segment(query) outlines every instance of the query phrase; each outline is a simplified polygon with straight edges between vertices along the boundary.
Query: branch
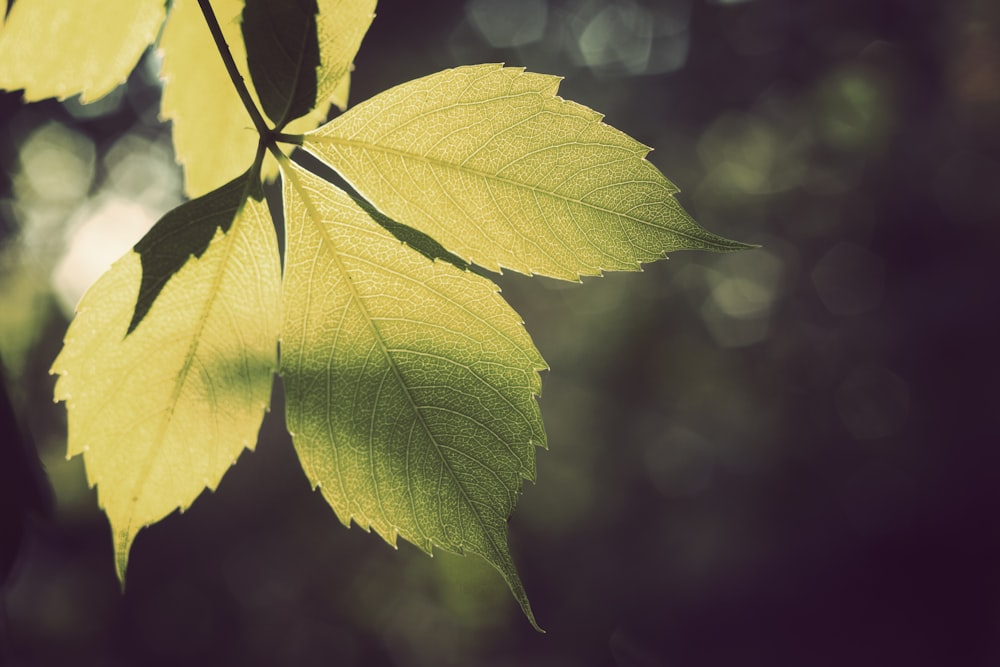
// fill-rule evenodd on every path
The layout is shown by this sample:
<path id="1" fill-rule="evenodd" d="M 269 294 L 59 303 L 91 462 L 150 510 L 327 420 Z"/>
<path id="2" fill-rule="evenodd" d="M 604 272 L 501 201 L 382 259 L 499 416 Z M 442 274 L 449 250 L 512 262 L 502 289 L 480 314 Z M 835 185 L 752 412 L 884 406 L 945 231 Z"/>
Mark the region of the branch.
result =
<path id="1" fill-rule="evenodd" d="M 244 80 L 236 65 L 209 0 L 198 0 L 199 4 L 221 57 L 229 75 L 243 104 L 251 118 L 260 136 L 270 138 L 272 133 L 261 113 L 255 105 Z"/>

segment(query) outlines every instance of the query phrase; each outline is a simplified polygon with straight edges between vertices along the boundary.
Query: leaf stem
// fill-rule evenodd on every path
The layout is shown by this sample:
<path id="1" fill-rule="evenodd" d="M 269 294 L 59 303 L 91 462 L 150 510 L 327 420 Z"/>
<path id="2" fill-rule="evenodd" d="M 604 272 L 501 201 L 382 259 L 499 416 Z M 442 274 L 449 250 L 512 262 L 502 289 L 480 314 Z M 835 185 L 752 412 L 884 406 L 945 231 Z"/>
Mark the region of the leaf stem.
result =
<path id="1" fill-rule="evenodd" d="M 197 0 L 227 71 L 245 108 L 253 121 L 254 125 L 261 137 L 270 139 L 273 131 L 268 126 L 261 113 L 255 105 L 244 80 L 236 65 L 209 0 Z"/>
<path id="2" fill-rule="evenodd" d="M 254 186 L 259 190 L 261 182 L 260 174 L 265 154 L 269 148 L 269 144 L 265 138 L 261 137 L 258 144 L 254 160 L 250 171 L 246 190 L 243 196 L 244 203 L 248 195 L 252 194 Z"/>
<path id="3" fill-rule="evenodd" d="M 281 132 L 277 132 L 273 134 L 274 141 L 301 146 L 304 140 L 304 135 L 298 134 L 288 134 Z"/>

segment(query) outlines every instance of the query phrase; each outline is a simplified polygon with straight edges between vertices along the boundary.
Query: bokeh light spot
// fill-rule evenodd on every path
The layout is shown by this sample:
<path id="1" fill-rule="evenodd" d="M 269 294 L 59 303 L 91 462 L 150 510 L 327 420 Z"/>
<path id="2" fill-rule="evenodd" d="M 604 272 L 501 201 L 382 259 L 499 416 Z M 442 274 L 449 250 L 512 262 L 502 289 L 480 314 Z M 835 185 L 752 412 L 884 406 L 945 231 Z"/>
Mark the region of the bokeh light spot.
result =
<path id="1" fill-rule="evenodd" d="M 652 24 L 645 9 L 631 3 L 621 3 L 605 7 L 591 17 L 578 37 L 578 45 L 584 62 L 593 69 L 606 68 L 615 65 L 620 66 L 628 73 L 641 73 L 648 62 L 652 39 Z"/>
<path id="2" fill-rule="evenodd" d="M 67 251 L 54 270 L 52 278 L 53 289 L 67 317 L 71 316 L 84 292 L 116 259 L 129 250 L 156 221 L 157 215 L 144 205 L 116 195 L 109 195 L 97 199 L 82 210 L 78 221 L 71 222 Z"/>
<path id="3" fill-rule="evenodd" d="M 466 17 L 485 40 L 494 48 L 505 48 L 521 46 L 541 40 L 545 30 L 548 9 L 546 0 L 470 0 L 465 7 Z"/>
<path id="4" fill-rule="evenodd" d="M 883 145 L 892 126 L 888 95 L 888 91 L 881 86 L 874 76 L 866 72 L 848 67 L 833 73 L 819 90 L 820 133 L 831 147 L 843 151 L 868 153 Z"/>
<path id="5" fill-rule="evenodd" d="M 708 298 L 702 305 L 701 316 L 709 332 L 719 345 L 725 347 L 741 347 L 760 342 L 766 338 L 770 330 L 770 318 L 773 307 L 782 291 L 784 275 L 784 263 L 778 256 L 764 249 L 758 249 L 749 252 L 720 256 L 706 274 L 710 289 Z"/>
<path id="6" fill-rule="evenodd" d="M 165 142 L 149 139 L 136 133 L 129 133 L 117 141 L 106 154 L 103 161 L 108 175 L 109 186 L 117 194 L 140 202 L 155 209 L 168 210 L 181 201 L 181 173 L 173 159 L 172 154 Z"/>
<path id="7" fill-rule="evenodd" d="M 56 201 L 77 200 L 85 196 L 90 189 L 94 174 L 95 150 L 93 142 L 87 137 L 56 122 L 50 122 L 34 130 L 21 145 L 18 157 L 19 171 L 14 178 L 14 192 L 19 200 L 37 200 Z"/>
<path id="8" fill-rule="evenodd" d="M 688 0 L 668 0 L 647 6 L 627 0 L 605 3 L 580 2 L 571 8 L 574 16 L 570 22 L 573 40 L 569 50 L 572 57 L 580 64 L 603 76 L 630 76 L 666 73 L 680 69 L 686 64 L 690 43 L 688 31 L 690 4 Z"/>
<path id="9" fill-rule="evenodd" d="M 704 197 L 759 195 L 790 189 L 801 181 L 803 172 L 801 159 L 795 137 L 782 137 L 780 130 L 771 123 L 756 115 L 731 112 L 722 114 L 700 137 L 697 146 L 699 156 L 708 173 L 702 187 L 707 188 Z"/>

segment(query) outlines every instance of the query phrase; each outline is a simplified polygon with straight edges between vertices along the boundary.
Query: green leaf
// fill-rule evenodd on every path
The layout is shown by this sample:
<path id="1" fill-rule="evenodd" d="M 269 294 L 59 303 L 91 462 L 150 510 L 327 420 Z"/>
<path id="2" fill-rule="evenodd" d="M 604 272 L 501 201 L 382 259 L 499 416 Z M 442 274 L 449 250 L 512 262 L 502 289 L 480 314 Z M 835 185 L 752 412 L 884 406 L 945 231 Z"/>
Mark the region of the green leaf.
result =
<path id="1" fill-rule="evenodd" d="M 186 509 L 205 488 L 214 489 L 244 448 L 253 448 L 264 411 L 267 407 L 275 368 L 280 306 L 280 269 L 276 237 L 266 204 L 248 199 L 227 232 L 218 231 L 200 258 L 191 258 L 165 285 L 146 316 L 131 334 L 126 336 L 140 288 L 143 268 L 138 254 L 130 250 L 85 293 L 51 372 L 60 374 L 55 390 L 56 399 L 66 401 L 69 420 L 68 456 L 83 454 L 89 482 L 98 487 L 98 499 L 111 522 L 118 575 L 123 582 L 129 549 L 138 531 L 177 509 Z"/>
<path id="2" fill-rule="evenodd" d="M 459 553 L 469 551 L 480 555 L 498 569 L 533 625 L 532 613 L 506 544 L 506 520 L 513 510 L 523 479 L 534 479 L 534 447 L 544 445 L 544 431 L 535 397 L 541 392 L 538 371 L 546 367 L 514 311 L 499 297 L 494 283 L 445 262 L 433 262 L 405 246 L 372 220 L 344 192 L 290 163 L 282 167 L 287 239 L 283 294 L 281 371 L 287 395 L 286 422 L 308 479 L 319 487 L 345 526 L 352 520 L 394 544 L 398 535 L 429 552 L 436 546 Z"/>
<path id="3" fill-rule="evenodd" d="M 317 11 L 316 0 L 254 0 L 246 4 L 243 13 L 242 32 L 245 40 L 249 70 L 264 111 L 280 130 L 289 121 L 309 113 L 317 104 L 317 69 L 319 65 L 319 46 L 317 40 L 316 15 Z"/>
<path id="4" fill-rule="evenodd" d="M 190 257 L 201 257 L 218 231 L 227 232 L 247 195 L 249 173 L 245 173 L 224 186 L 198 199 L 187 202 L 168 212 L 133 248 L 141 260 L 142 276 L 135 309 L 128 330 L 129 335 L 142 320 L 169 279 L 186 264 Z"/>
<path id="5" fill-rule="evenodd" d="M 638 270 L 641 263 L 663 258 L 667 251 L 690 248 L 725 251 L 748 247 L 707 232 L 693 221 L 673 197 L 677 189 L 645 157 L 650 149 L 602 122 L 601 114 L 556 96 L 559 78 L 496 65 L 479 65 L 448 70 L 395 87 L 351 109 L 306 137 L 304 147 L 336 170 L 367 199 L 392 218 L 428 234 L 463 259 L 495 271 L 502 268 L 572 280 L 610 270 Z"/>
<path id="6" fill-rule="evenodd" d="M 350 73 L 353 68 L 353 60 L 375 16 L 376 0 L 318 0 L 317 32 L 320 51 L 320 65 L 317 75 L 317 99 L 330 101 L 342 110 L 347 107 Z M 313 129 L 319 123 L 325 121 L 327 108 L 321 108 L 322 116 L 314 118 L 313 124 L 308 127 L 290 127 L 289 131 L 303 132 Z"/>
<path id="7" fill-rule="evenodd" d="M 178 161 L 184 166 L 185 191 L 193 198 L 202 195 L 237 177 L 253 160 L 259 139 L 250 118 L 229 78 L 196 0 L 175 0 L 159 43 L 163 58 L 160 76 L 164 79 L 161 113 L 164 119 L 173 121 L 172 137 Z M 325 120 L 331 101 L 343 108 L 346 103 L 352 61 L 373 18 L 374 0 L 318 0 L 317 28 L 320 60 L 317 76 L 316 109 L 286 125 L 285 131 L 294 134 L 309 131 Z M 249 73 L 246 48 L 240 24 L 244 0 L 213 0 L 211 4 L 234 60 L 256 104 L 261 105 Z M 277 171 L 269 157 L 262 171 L 269 178 Z"/>
<path id="8" fill-rule="evenodd" d="M 310 113 L 288 127 L 288 133 L 305 132 L 325 121 L 331 103 L 346 110 L 354 57 L 375 15 L 375 0 L 318 0 L 263 0 L 246 5 L 254 13 L 254 22 L 250 34 L 245 10 L 243 30 L 246 37 L 250 70 L 259 91 L 263 95 L 261 79 L 266 77 L 276 83 L 270 87 L 286 89 L 269 93 L 274 99 L 263 100 L 264 108 L 279 127 L 284 127 L 280 109 L 300 97 L 295 111 L 287 114 L 289 120 Z M 275 29 L 284 14 L 291 14 L 289 21 L 295 28 Z M 262 6 L 268 6 L 273 13 L 273 21 L 263 22 Z M 260 54 L 260 64 L 254 72 L 255 52 Z M 312 62 L 315 69 L 311 72 L 302 62 Z M 280 49 L 268 48 L 281 43 Z M 304 33 L 304 38 L 298 37 L 296 33 Z M 311 95 L 312 103 L 306 104 Z M 318 63 L 315 57 L 318 50 Z"/>
<path id="9" fill-rule="evenodd" d="M 353 59 L 374 16 L 375 0 L 319 0 L 318 6 L 316 0 L 256 0 L 247 4 L 244 13 L 243 32 L 246 42 L 250 71 L 265 111 L 278 128 L 284 128 L 287 122 L 309 113 L 310 118 L 288 128 L 290 132 L 304 132 L 325 121 L 330 103 L 346 108 Z"/>
<path id="10" fill-rule="evenodd" d="M 353 201 L 358 206 L 376 222 L 401 242 L 432 260 L 442 260 L 450 263 L 462 270 L 476 269 L 443 247 L 434 239 L 424 233 L 393 220 L 377 209 L 369 202 L 352 191 L 348 187 L 346 193 Z M 300 150 L 294 158 L 303 168 L 340 188 L 344 181 L 331 169 Z"/>
<path id="11" fill-rule="evenodd" d="M 184 167 L 185 190 L 190 197 L 197 197 L 213 190 L 244 172 L 253 161 L 258 146 L 258 137 L 251 120 L 230 79 L 196 0 L 175 0 L 159 43 L 163 58 L 160 75 L 164 80 L 160 114 L 164 119 L 172 121 L 172 137 L 177 159 Z M 238 21 L 244 4 L 241 0 L 213 0 L 212 5 L 234 59 L 245 80 L 249 81 L 245 48 Z"/>
<path id="12" fill-rule="evenodd" d="M 462 270 L 467 270 L 471 267 L 460 258 L 449 252 L 432 238 L 419 231 L 392 220 L 373 207 L 370 203 L 359 197 L 352 197 L 356 204 L 361 208 L 375 221 L 401 242 L 423 255 L 430 260 L 440 260 L 448 262 Z"/>
<path id="13" fill-rule="evenodd" d="M 0 20 L 0 89 L 24 89 L 24 100 L 33 101 L 53 97 L 64 99 L 80 92 L 80 102 L 87 103 L 99 99 L 124 82 L 146 48 L 155 37 L 165 16 L 164 0 L 20 0 L 12 7 L 6 23 Z"/>
<path id="14" fill-rule="evenodd" d="M 184 167 L 184 191 L 193 198 L 213 190 L 242 173 L 253 160 L 259 140 L 250 118 L 229 78 L 196 0 L 175 0 L 159 41 L 164 60 L 159 74 L 164 80 L 160 115 L 173 122 L 172 136 L 177 159 Z M 294 134 L 309 131 L 325 120 L 330 100 L 342 107 L 347 104 L 347 89 L 351 64 L 374 15 L 375 0 L 320 0 L 317 21 L 317 37 L 320 49 L 320 64 L 316 74 L 317 100 L 324 100 L 311 113 L 288 124 L 284 131 Z M 230 50 L 256 104 L 261 105 L 250 77 L 246 49 L 240 25 L 243 0 L 213 0 L 211 4 Z M 267 160 L 262 171 L 267 178 L 275 173 L 273 162 Z"/>

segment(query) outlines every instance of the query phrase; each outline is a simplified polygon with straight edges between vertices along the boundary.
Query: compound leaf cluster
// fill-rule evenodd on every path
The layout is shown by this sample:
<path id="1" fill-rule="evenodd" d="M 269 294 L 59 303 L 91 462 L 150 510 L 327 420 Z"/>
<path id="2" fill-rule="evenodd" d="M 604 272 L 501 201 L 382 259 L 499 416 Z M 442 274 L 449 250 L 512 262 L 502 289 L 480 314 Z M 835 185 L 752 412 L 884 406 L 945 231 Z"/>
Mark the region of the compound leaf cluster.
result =
<path id="1" fill-rule="evenodd" d="M 533 625 L 534 618 L 507 546 L 506 526 L 524 479 L 535 478 L 534 448 L 546 443 L 537 401 L 545 362 L 495 284 L 468 265 L 576 280 L 610 270 L 634 270 L 674 249 L 735 250 L 746 246 L 714 235 L 696 224 L 673 198 L 677 189 L 646 158 L 649 148 L 604 123 L 600 114 L 557 96 L 558 78 L 494 64 L 454 68 L 397 86 L 325 122 L 332 105 L 345 110 L 352 62 L 374 15 L 375 0 L 174 0 L 166 14 L 162 0 L 20 0 L 0 28 L 0 88 L 23 89 L 26 100 L 77 95 L 89 103 L 121 83 L 163 26 L 156 46 L 162 54 L 162 116 L 173 122 L 173 142 L 191 200 L 167 214 L 84 295 L 52 370 L 69 416 L 68 453 L 82 454 L 90 481 L 111 523 L 118 575 L 124 581 L 129 549 L 139 530 L 188 505 L 206 488 L 213 489 L 244 449 L 253 448 L 277 370 L 286 391 L 286 422 L 304 471 L 346 526 L 352 521 L 394 544 L 399 536 L 430 553 L 434 547 L 479 554 L 497 568 Z M 260 184 L 279 172 L 281 184 L 286 257 L 280 262 L 276 230 Z M 357 191 L 350 194 L 287 157 L 295 143 L 333 169 Z"/>

